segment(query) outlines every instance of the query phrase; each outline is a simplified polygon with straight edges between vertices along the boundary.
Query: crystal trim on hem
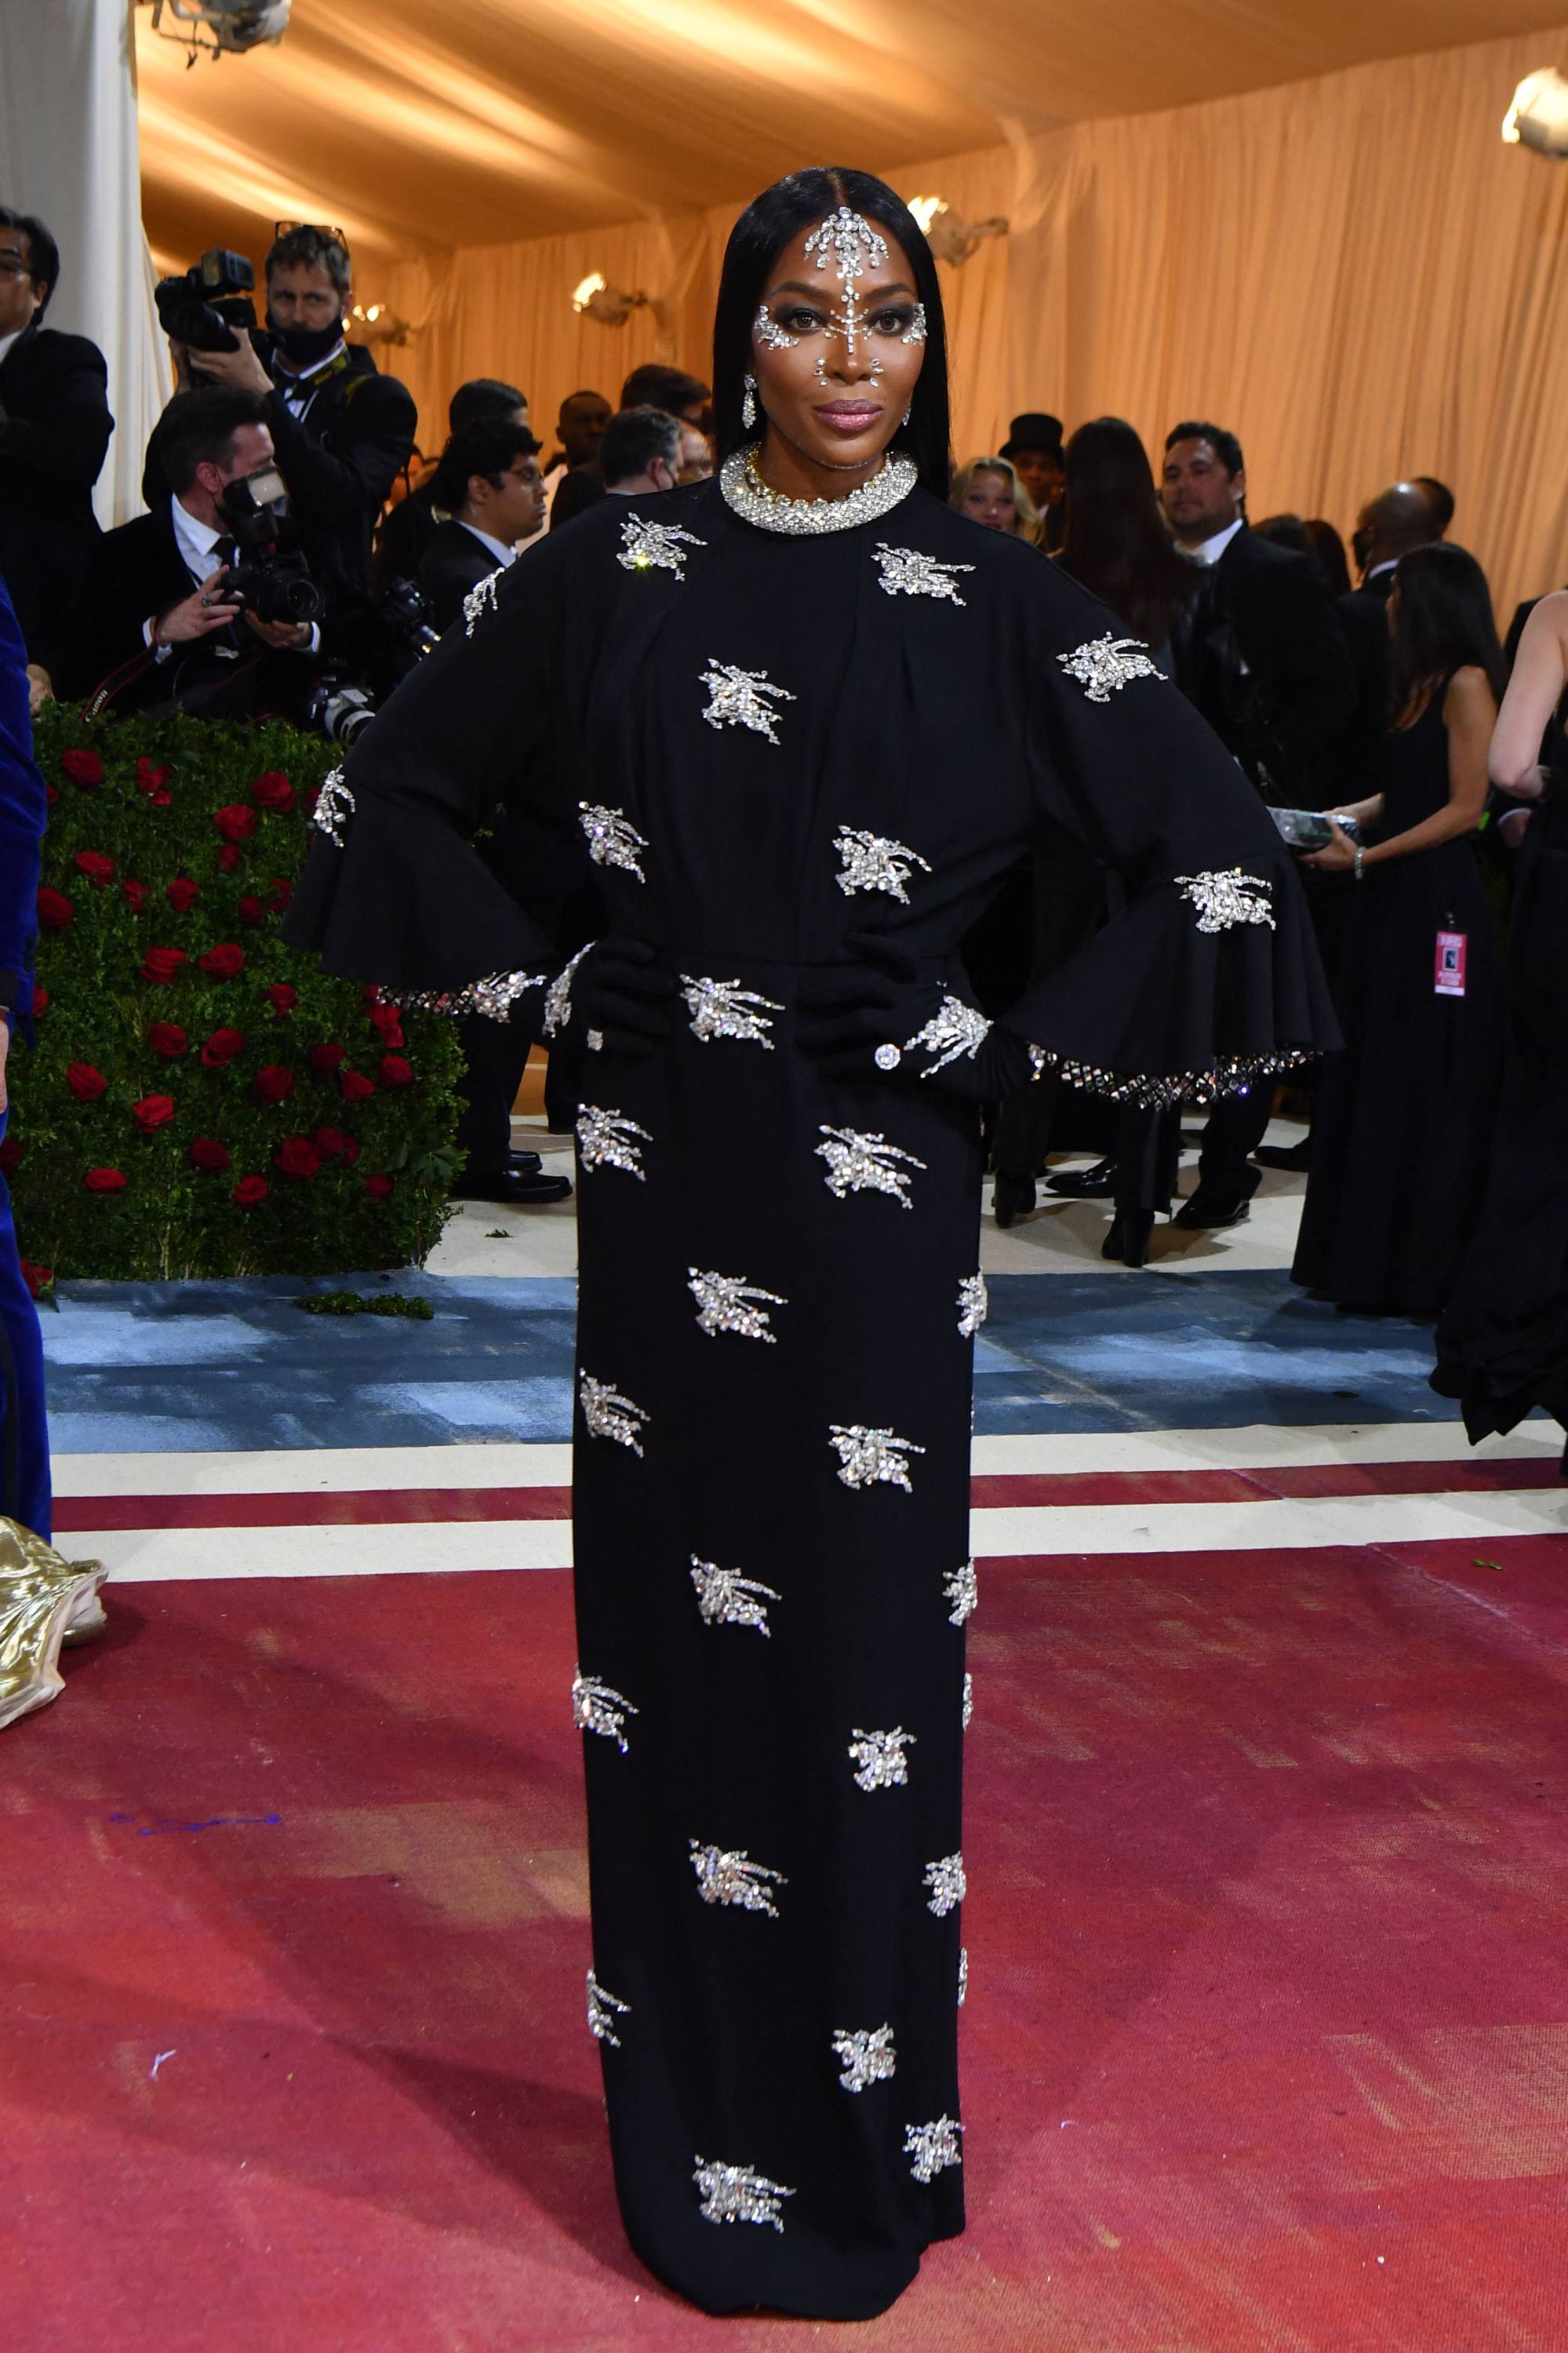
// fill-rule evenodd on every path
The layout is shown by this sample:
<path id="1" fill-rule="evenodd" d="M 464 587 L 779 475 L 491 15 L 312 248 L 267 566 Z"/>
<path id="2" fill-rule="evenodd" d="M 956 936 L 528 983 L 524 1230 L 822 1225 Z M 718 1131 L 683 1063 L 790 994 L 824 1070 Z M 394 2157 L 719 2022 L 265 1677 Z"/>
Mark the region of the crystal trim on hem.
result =
<path id="1" fill-rule="evenodd" d="M 1268 1055 L 1226 1058 L 1208 1070 L 1165 1074 L 1129 1074 L 1090 1065 L 1050 1049 L 1030 1045 L 1030 1057 L 1037 1079 L 1050 1068 L 1073 1087 L 1110 1100 L 1146 1108 L 1161 1108 L 1188 1101 L 1205 1105 L 1226 1096 L 1246 1093 L 1257 1080 L 1305 1065 L 1320 1057 L 1316 1049 L 1282 1048 Z"/>

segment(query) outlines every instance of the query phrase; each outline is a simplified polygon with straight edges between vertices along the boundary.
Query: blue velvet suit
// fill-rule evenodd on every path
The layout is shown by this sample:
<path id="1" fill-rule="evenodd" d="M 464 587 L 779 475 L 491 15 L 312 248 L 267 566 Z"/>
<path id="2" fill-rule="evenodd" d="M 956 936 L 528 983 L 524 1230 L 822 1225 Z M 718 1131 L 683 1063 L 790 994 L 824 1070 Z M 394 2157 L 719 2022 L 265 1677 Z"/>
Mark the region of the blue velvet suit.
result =
<path id="1" fill-rule="evenodd" d="M 4 582 L 0 579 L 0 1009 L 14 1029 L 29 1029 L 33 996 L 32 968 L 41 840 L 46 820 L 45 786 L 33 756 L 25 646 Z M 51 1498 L 42 1353 L 37 1316 L 21 1271 L 8 1191 L 0 1175 L 0 1386 L 5 1402 L 0 1431 L 0 1510 L 47 1539 L 51 1533 Z M 4 1136 L 7 1114 L 0 1111 L 0 1136 Z"/>

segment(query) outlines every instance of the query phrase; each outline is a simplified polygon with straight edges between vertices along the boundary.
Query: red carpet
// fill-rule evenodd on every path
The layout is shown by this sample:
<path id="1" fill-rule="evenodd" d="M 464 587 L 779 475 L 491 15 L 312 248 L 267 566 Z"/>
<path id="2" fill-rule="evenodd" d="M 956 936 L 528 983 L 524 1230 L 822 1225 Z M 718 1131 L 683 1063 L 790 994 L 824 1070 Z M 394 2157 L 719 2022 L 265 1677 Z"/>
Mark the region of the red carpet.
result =
<path id="1" fill-rule="evenodd" d="M 7 1994 L 0 2105 L 0 2327 L 6 2353 L 592 2353 L 834 2342 L 922 2353 L 1563 2353 L 1568 2339 L 1568 1543 L 1506 1537 L 1473 1546 L 983 1562 L 970 1756 L 966 2122 L 971 2224 L 886 2319 L 857 2329 L 700 2318 L 640 2273 L 616 2228 L 582 1990 L 587 1943 L 567 1579 L 551 1573 L 142 1586 L 110 1596 L 111 1634 L 67 1660 L 68 1694 L 0 1748 L 0 1957 Z"/>

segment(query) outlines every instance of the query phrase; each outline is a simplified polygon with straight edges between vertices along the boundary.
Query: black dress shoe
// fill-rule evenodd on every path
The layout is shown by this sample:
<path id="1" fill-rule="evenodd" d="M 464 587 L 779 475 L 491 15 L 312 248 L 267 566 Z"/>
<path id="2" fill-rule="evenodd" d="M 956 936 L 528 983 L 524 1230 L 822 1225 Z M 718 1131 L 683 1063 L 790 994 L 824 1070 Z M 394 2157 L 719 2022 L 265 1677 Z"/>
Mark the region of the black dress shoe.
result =
<path id="1" fill-rule="evenodd" d="M 1014 1177 L 999 1172 L 994 1178 L 993 1202 L 994 1220 L 999 1228 L 1009 1228 L 1018 1218 L 1033 1211 L 1037 1203 L 1036 1181 L 1032 1176 Z"/>
<path id="2" fill-rule="evenodd" d="M 1086 1170 L 1063 1172 L 1046 1178 L 1047 1190 L 1053 1194 L 1069 1198 L 1094 1198 L 1110 1197 L 1115 1188 L 1115 1162 L 1110 1158 L 1104 1158 Z"/>
<path id="3" fill-rule="evenodd" d="M 531 1173 L 509 1166 L 490 1172 L 468 1172 L 449 1187 L 451 1198 L 482 1200 L 513 1208 L 542 1207 L 570 1198 L 573 1187 L 567 1177 Z"/>
<path id="4" fill-rule="evenodd" d="M 509 1151 L 507 1166 L 523 1174 L 536 1176 L 542 1172 L 542 1155 L 534 1151 Z"/>
<path id="5" fill-rule="evenodd" d="M 1250 1197 L 1240 1201 L 1221 1196 L 1207 1189 L 1201 1184 L 1176 1212 L 1173 1223 L 1188 1230 L 1215 1230 L 1235 1226 L 1248 1219 L 1250 1213 Z"/>
<path id="6" fill-rule="evenodd" d="M 1101 1256 L 1110 1261 L 1119 1261 L 1129 1267 L 1141 1268 L 1145 1265 L 1154 1221 L 1153 1212 L 1129 1210 L 1117 1212 L 1102 1248 Z"/>
<path id="7" fill-rule="evenodd" d="M 1311 1155 L 1310 1137 L 1307 1136 L 1289 1147 L 1261 1145 L 1254 1148 L 1251 1157 L 1263 1166 L 1272 1169 L 1303 1173 L 1310 1170 Z"/>

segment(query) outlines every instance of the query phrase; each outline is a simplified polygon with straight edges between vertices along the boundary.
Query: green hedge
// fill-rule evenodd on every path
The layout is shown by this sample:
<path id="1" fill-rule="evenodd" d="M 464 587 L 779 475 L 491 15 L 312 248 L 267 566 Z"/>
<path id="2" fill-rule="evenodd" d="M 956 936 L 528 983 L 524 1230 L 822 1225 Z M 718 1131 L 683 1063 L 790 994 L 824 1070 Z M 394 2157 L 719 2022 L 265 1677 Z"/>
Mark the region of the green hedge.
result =
<path id="1" fill-rule="evenodd" d="M 35 1289 L 59 1275 L 132 1279 L 369 1269 L 422 1262 L 441 1232 L 453 1153 L 460 1058 L 448 1022 L 379 1004 L 374 990 L 324 976 L 279 939 L 276 920 L 306 853 L 310 807 L 334 757 L 331 746 L 275 722 L 253 728 L 177 718 L 89 725 L 74 708 L 47 705 L 37 723 L 37 751 L 51 798 L 39 905 L 37 1046 L 13 1051 L 11 1132 L 0 1149 Z"/>

